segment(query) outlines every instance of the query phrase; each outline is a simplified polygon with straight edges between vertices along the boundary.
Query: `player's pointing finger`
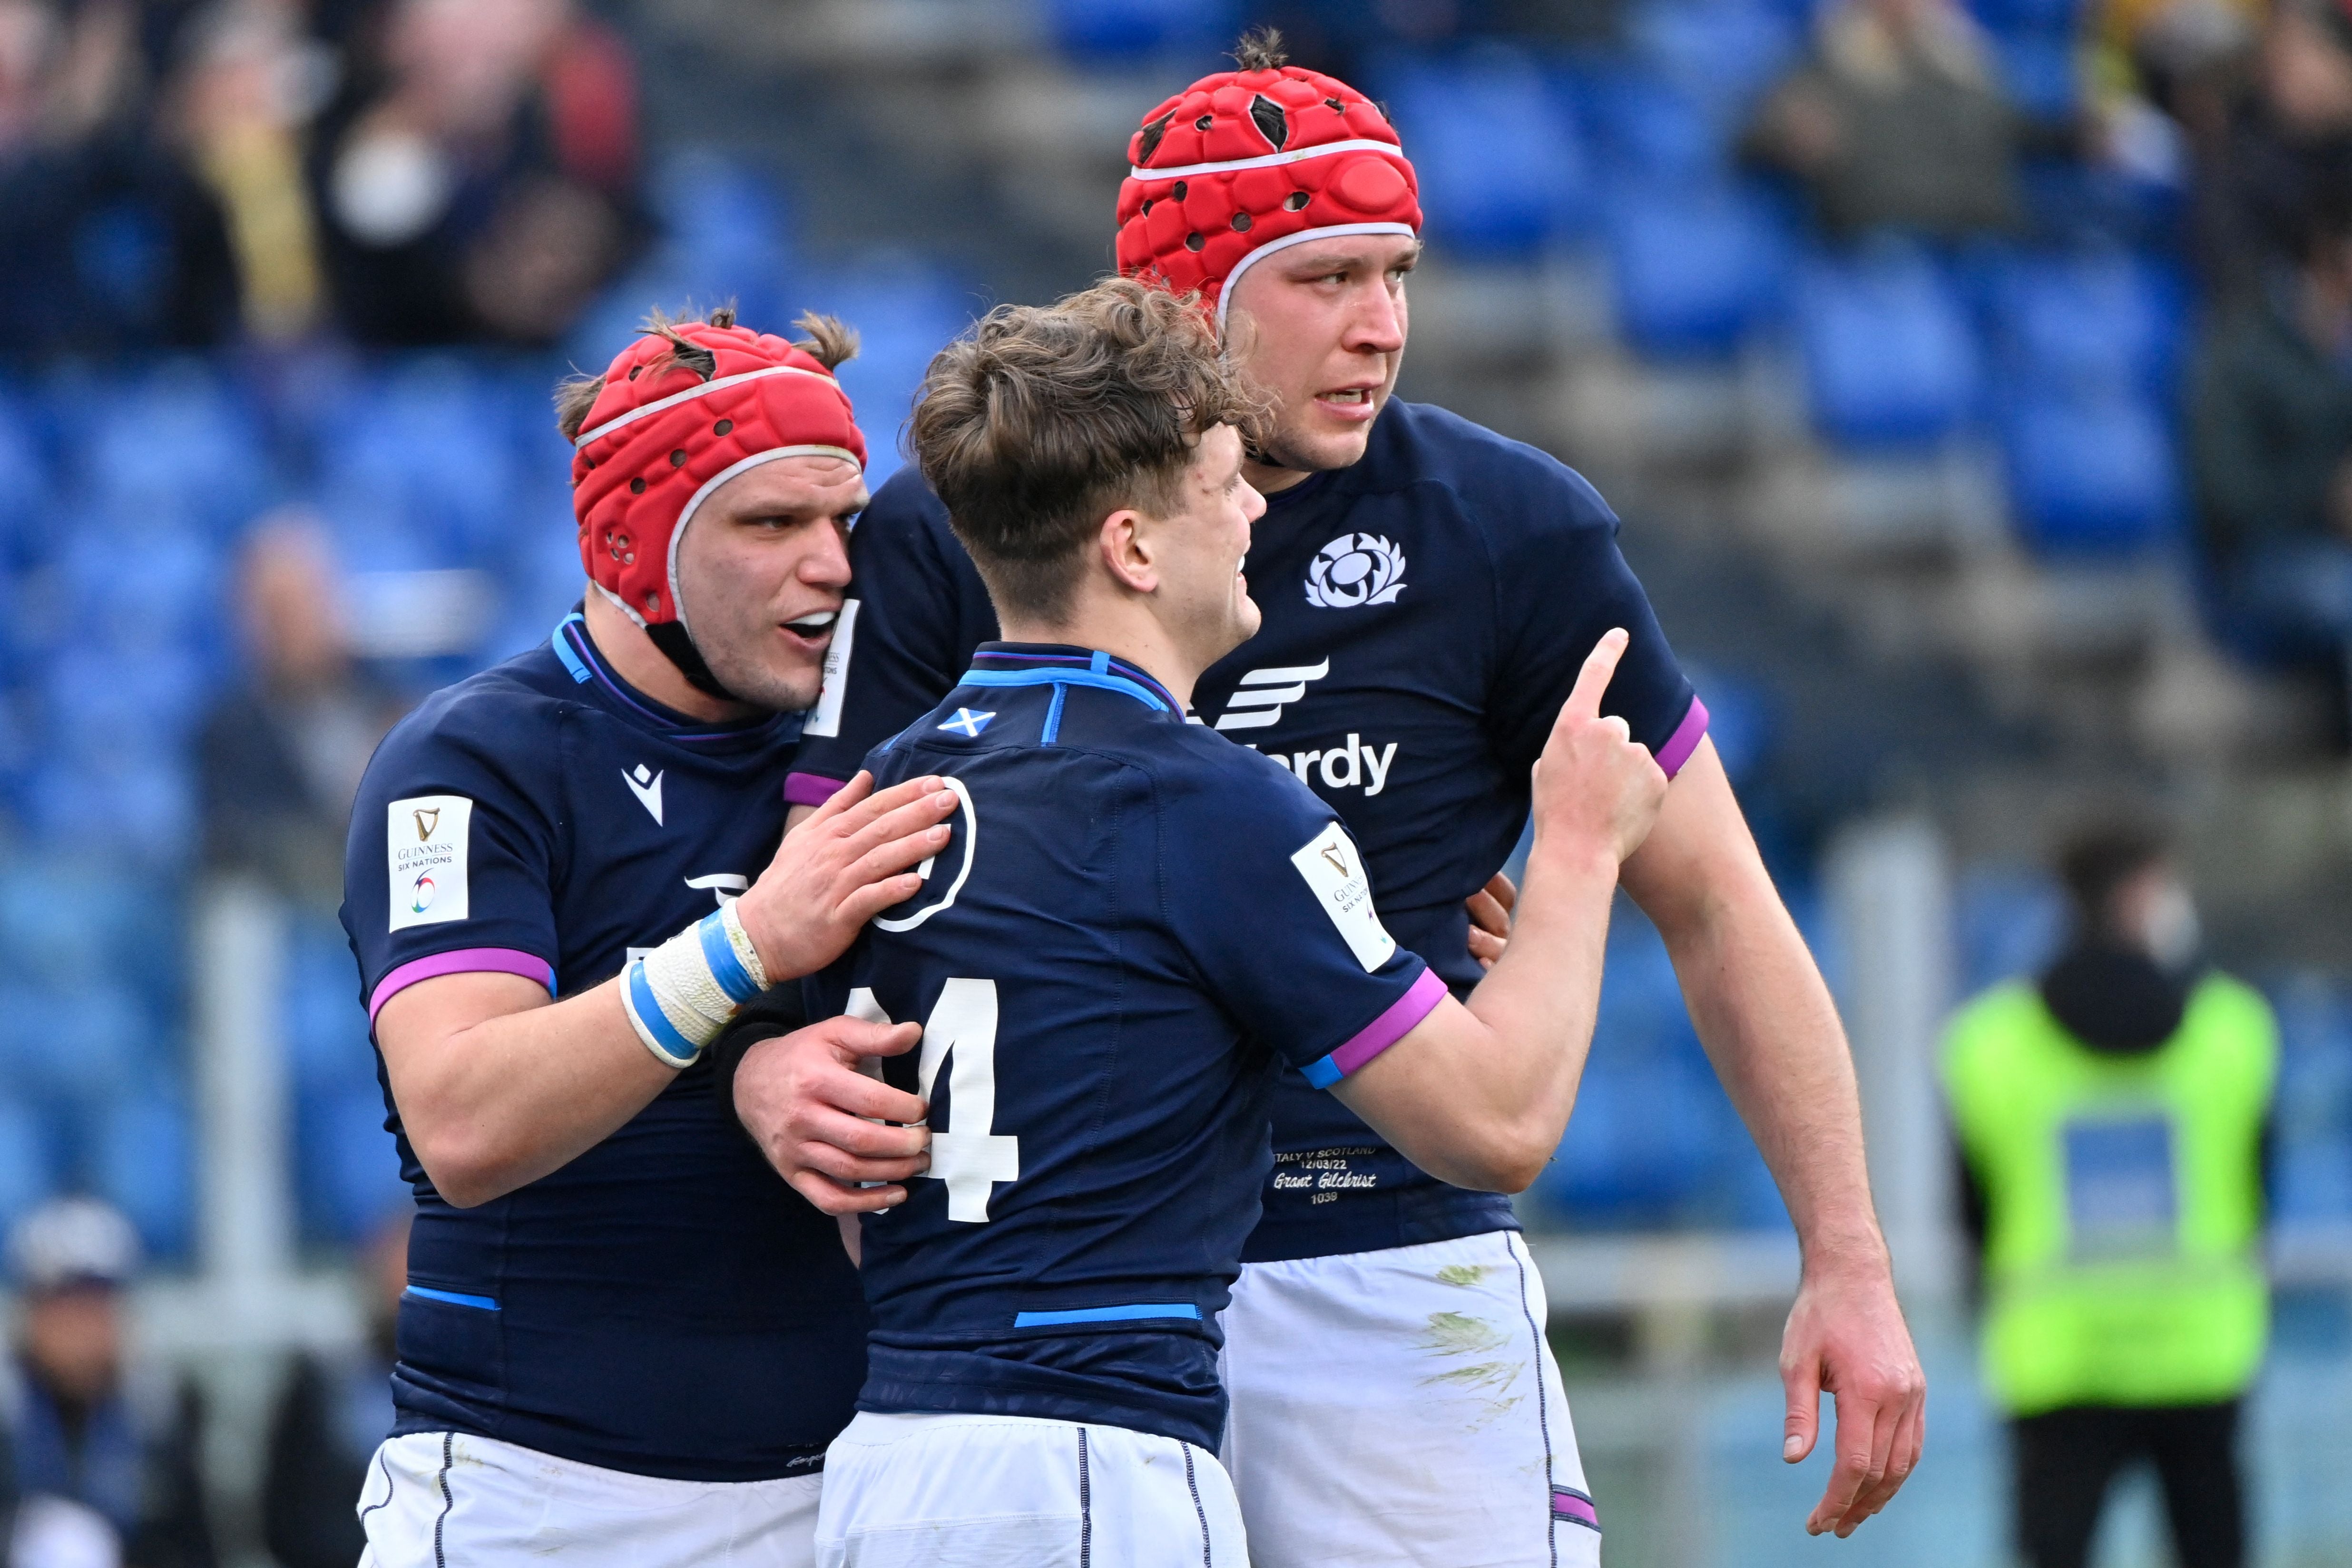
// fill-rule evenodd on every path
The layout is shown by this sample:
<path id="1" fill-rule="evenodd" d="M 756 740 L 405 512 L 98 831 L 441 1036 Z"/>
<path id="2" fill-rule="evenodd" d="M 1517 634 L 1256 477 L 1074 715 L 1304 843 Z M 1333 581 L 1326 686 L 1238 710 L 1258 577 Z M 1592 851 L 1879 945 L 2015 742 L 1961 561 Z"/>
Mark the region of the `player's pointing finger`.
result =
<path id="1" fill-rule="evenodd" d="M 1586 659 L 1564 707 L 1564 714 L 1587 719 L 1598 717 L 1602 698 L 1629 641 L 1629 635 L 1623 628 L 1615 628 L 1604 634 Z"/>

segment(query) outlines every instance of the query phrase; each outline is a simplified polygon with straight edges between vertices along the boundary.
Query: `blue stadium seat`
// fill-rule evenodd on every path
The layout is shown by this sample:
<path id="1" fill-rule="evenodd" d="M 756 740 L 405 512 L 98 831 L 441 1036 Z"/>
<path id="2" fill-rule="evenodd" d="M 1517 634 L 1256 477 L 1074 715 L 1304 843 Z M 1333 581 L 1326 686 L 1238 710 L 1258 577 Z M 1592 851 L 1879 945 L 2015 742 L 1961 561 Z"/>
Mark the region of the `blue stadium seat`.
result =
<path id="1" fill-rule="evenodd" d="M 1804 21 L 1788 7 L 1758 0 L 1654 0 L 1636 10 L 1628 27 L 1639 56 L 1704 104 L 1719 128 L 1735 133 L 1760 95 L 1794 64 L 1803 47 Z"/>
<path id="2" fill-rule="evenodd" d="M 1045 16 L 1053 42 L 1063 52 L 1084 58 L 1146 56 L 1172 51 L 1206 54 L 1229 46 L 1243 24 L 1243 8 L 1233 0 L 1048 0 Z M 1199 63 L 1203 72 L 1216 68 L 1205 58 Z"/>
<path id="3" fill-rule="evenodd" d="M 1563 72 L 1557 87 L 1589 129 L 1612 193 L 1641 185 L 1685 185 L 1720 179 L 1725 169 L 1724 132 L 1686 89 L 1650 71 L 1614 69 Z"/>
<path id="4" fill-rule="evenodd" d="M 187 1258 L 194 1239 L 196 1181 L 195 1145 L 187 1108 L 174 1094 L 149 1090 L 110 1105 L 98 1122 L 92 1157 L 94 1184 L 99 1194 L 116 1205 L 134 1224 L 152 1258 L 169 1263 Z"/>
<path id="5" fill-rule="evenodd" d="M 1990 280 L 1987 301 L 2008 374 L 2022 381 L 2048 387 L 2143 387 L 2154 392 L 2171 386 L 2180 345 L 2185 302 L 2178 283 L 2140 258 L 2117 250 L 2084 254 L 2020 256 L 1999 264 Z"/>
<path id="6" fill-rule="evenodd" d="M 69 647 L 55 658 L 43 683 L 48 727 L 60 752 L 78 762 L 97 763 L 110 757 L 173 757 L 203 720 L 205 701 L 212 683 L 205 665 L 186 651 L 165 647 L 140 658 L 100 649 Z"/>
<path id="7" fill-rule="evenodd" d="M 839 316 L 860 334 L 859 355 L 839 368 L 839 380 L 850 397 L 868 447 L 867 483 L 876 489 L 902 465 L 898 439 L 922 377 L 938 351 L 968 328 L 982 305 L 977 295 L 940 274 L 901 258 L 884 256 L 863 268 L 814 282 L 804 290 L 808 308 Z"/>
<path id="8" fill-rule="evenodd" d="M 360 1089 L 376 1092 L 375 1058 L 352 961 L 339 924 L 297 915 L 289 923 L 283 1019 L 290 1079 L 303 1092 Z"/>
<path id="9" fill-rule="evenodd" d="M 2035 391 L 2017 396 L 2004 412 L 2000 430 L 2013 513 L 2025 538 L 2042 551 L 2059 552 L 2128 552 L 2163 542 L 2174 536 L 2180 512 L 2177 456 L 2162 413 L 2146 395 L 2126 391 L 2060 393 Z"/>
<path id="10" fill-rule="evenodd" d="M 141 656 L 161 648 L 217 650 L 225 646 L 234 616 L 229 614 L 222 548 L 211 535 L 189 528 L 157 525 L 152 516 L 127 512 L 109 506 L 61 532 L 59 567 L 64 595 L 58 630 L 66 640 Z"/>
<path id="11" fill-rule="evenodd" d="M 33 838 L 40 847 L 156 871 L 173 871 L 186 865 L 196 848 L 192 781 L 173 759 L 120 757 L 79 766 L 60 758 L 45 759 L 30 774 L 24 788 L 24 813 Z"/>
<path id="12" fill-rule="evenodd" d="M 1969 7 L 1979 23 L 1996 36 L 2029 34 L 2064 37 L 2079 37 L 2088 7 L 2087 0 L 1969 0 Z"/>
<path id="13" fill-rule="evenodd" d="M 400 1180 L 395 1142 L 384 1127 L 385 1111 L 379 1089 L 372 1084 L 298 1095 L 295 1136 L 297 1197 L 303 1230 L 315 1240 L 350 1246 L 367 1236 L 394 1205 L 406 1200 L 410 1189 Z"/>
<path id="14" fill-rule="evenodd" d="M 1997 34 L 1990 39 L 2001 85 L 2014 108 L 2031 119 L 2054 122 L 2066 121 L 2078 110 L 2082 90 L 2079 40 L 2070 33 L 2012 32 Z"/>
<path id="15" fill-rule="evenodd" d="M 219 536 L 242 524 L 273 497 L 275 467 L 250 413 L 231 395 L 210 367 L 194 362 L 173 362 L 121 383 L 100 381 L 82 386 L 58 408 L 63 443 L 78 455 L 79 482 L 93 503 L 194 525 Z"/>
<path id="16" fill-rule="evenodd" d="M 1496 49 L 1446 62 L 1392 66 L 1378 77 L 1387 105 L 1418 173 L 1428 237 L 1445 249 L 1468 256 L 1525 257 L 1539 253 L 1551 239 L 1587 222 L 1594 202 L 1577 121 L 1543 74 L 1526 58 Z"/>
<path id="17" fill-rule="evenodd" d="M 2280 1075 L 2276 1096 L 2275 1216 L 2281 1224 L 2352 1221 L 2352 1002 L 2338 979 L 2307 972 L 2270 988 L 2282 1035 Z"/>
<path id="18" fill-rule="evenodd" d="M 2038 869 L 1980 866 L 1962 872 L 1956 888 L 1956 983 L 1960 997 L 1970 996 L 1997 983 L 2037 974 L 2057 955 L 2068 934 L 2069 910 L 2063 891 L 2051 875 Z"/>
<path id="19" fill-rule="evenodd" d="M 0 942 L 9 955 L 12 979 L 58 990 L 100 982 L 125 973 L 118 955 L 128 951 L 146 954 L 146 962 L 131 967 L 132 974 L 170 976 L 174 969 L 179 915 L 144 882 L 72 860 L 14 854 L 0 861 Z"/>
<path id="20" fill-rule="evenodd" d="M 5 1090 L 28 1100 L 51 1106 L 94 1106 L 124 1093 L 169 1057 L 150 1014 L 133 991 L 122 984 L 103 983 L 68 990 L 16 986 L 0 987 L 0 1074 L 5 1074 Z"/>
<path id="21" fill-rule="evenodd" d="M 0 1236 L 9 1233 L 19 1219 L 39 1203 L 55 1194 L 58 1188 L 55 1141 L 46 1119 L 12 1094 L 0 1093 Z"/>
<path id="22" fill-rule="evenodd" d="M 1620 330 L 1636 351 L 1659 357 L 1718 356 L 1735 353 L 1756 327 L 1775 319 L 1785 308 L 1793 247 L 1775 208 L 1748 191 L 1704 187 L 1694 190 L 1634 184 L 1621 190 L 1611 205 L 1606 225 Z"/>
<path id="23" fill-rule="evenodd" d="M 1931 445 L 1957 433 L 1976 410 L 1980 370 L 1975 337 L 1952 289 L 1925 258 L 1908 247 L 1885 246 L 1854 257 L 1819 258 L 1810 267 L 1799 293 L 1799 331 L 1814 425 L 1827 440 L 1851 448 Z"/>
<path id="24" fill-rule="evenodd" d="M 60 516 L 47 460 L 38 447 L 30 419 L 13 400 L 0 400 L 0 567 L 17 571 L 48 557 L 54 552 Z"/>
<path id="25" fill-rule="evenodd" d="M 510 404 L 502 386 L 461 359 L 437 355 L 415 358 L 354 390 L 349 406 L 327 426 L 320 464 L 320 498 L 348 566 L 356 571 L 485 564 L 502 548 L 513 525 L 513 502 L 520 479 L 520 456 L 512 438 Z"/>

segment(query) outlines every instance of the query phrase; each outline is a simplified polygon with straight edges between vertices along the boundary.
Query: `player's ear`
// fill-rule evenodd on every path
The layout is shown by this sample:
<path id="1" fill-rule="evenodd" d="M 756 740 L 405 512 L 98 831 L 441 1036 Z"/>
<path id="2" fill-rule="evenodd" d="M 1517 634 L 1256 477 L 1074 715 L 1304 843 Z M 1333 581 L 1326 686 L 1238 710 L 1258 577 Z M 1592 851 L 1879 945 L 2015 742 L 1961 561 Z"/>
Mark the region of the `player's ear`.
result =
<path id="1" fill-rule="evenodd" d="M 1137 594 L 1154 593 L 1160 584 L 1155 536 L 1149 518 L 1136 509 L 1121 509 L 1106 516 L 1098 535 L 1099 554 L 1105 568 L 1120 585 Z"/>

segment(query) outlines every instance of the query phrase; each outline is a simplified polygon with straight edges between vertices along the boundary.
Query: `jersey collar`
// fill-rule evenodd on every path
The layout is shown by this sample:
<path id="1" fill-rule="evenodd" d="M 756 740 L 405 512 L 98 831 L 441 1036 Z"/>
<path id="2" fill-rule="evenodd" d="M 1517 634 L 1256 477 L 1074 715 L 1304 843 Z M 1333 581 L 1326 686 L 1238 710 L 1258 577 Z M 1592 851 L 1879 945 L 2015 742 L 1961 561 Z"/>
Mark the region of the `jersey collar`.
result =
<path id="1" fill-rule="evenodd" d="M 1182 721 L 1185 707 L 1160 682 L 1135 665 L 1102 651 L 1071 646 L 988 642 L 974 651 L 972 667 L 961 679 L 959 685 L 995 688 L 1042 685 L 1082 685 L 1119 691 L 1168 716 Z"/>
<path id="2" fill-rule="evenodd" d="M 707 742 L 756 738 L 763 740 L 796 737 L 806 715 L 783 713 L 720 724 L 682 713 L 638 690 L 614 671 L 589 637 L 581 606 L 576 606 L 555 628 L 550 645 L 576 686 L 583 687 L 598 704 L 636 726 L 681 742 Z"/>

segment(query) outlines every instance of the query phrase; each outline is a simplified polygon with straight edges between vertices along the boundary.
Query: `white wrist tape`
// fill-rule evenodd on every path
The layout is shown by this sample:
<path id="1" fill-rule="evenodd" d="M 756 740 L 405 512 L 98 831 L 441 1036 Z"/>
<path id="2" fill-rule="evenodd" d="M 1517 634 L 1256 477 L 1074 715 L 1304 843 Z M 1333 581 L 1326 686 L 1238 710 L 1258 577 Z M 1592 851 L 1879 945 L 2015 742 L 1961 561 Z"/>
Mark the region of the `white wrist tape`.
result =
<path id="1" fill-rule="evenodd" d="M 731 902 L 628 965 L 621 989 L 625 1013 L 641 1040 L 659 1060 L 679 1069 L 691 1066 L 745 1004 L 769 987 L 763 966 Z"/>

